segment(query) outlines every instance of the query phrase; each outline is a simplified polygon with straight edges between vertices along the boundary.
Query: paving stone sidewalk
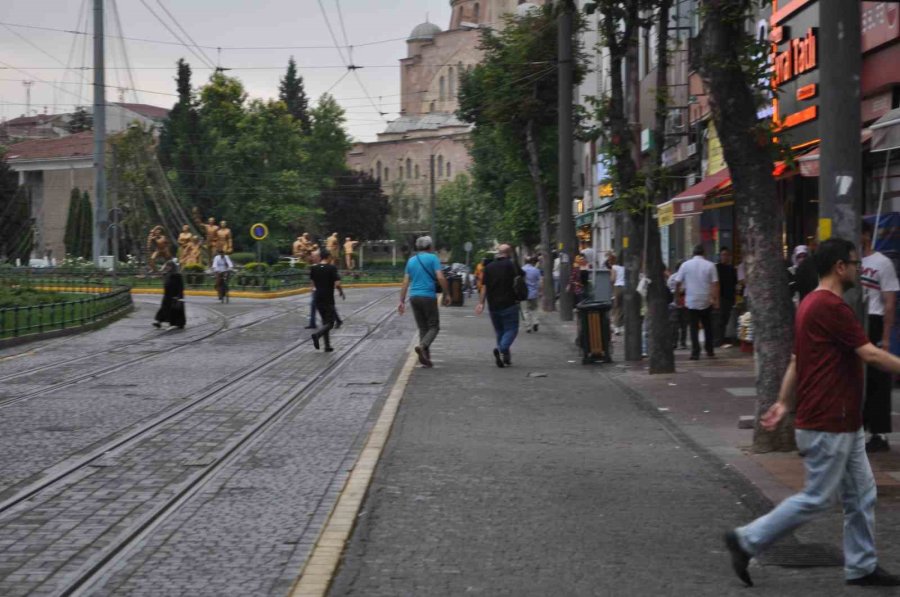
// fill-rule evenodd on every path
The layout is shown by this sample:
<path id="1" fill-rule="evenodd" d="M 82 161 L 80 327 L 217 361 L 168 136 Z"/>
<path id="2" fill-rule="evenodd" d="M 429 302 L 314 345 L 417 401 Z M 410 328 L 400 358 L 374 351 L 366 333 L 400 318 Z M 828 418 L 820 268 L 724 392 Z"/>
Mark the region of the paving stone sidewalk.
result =
<path id="1" fill-rule="evenodd" d="M 752 483 L 720 459 L 718 453 L 690 436 L 645 396 L 621 385 L 622 370 L 610 365 L 583 366 L 573 343 L 573 325 L 547 322 L 536 335 L 522 333 L 513 348 L 513 368 L 497 369 L 492 360 L 493 335 L 487 317 L 474 318 L 470 306 L 442 309 L 442 331 L 431 351 L 437 367 L 413 372 L 391 435 L 331 590 L 331 595 L 692 595 L 743 595 L 745 590 L 733 576 L 720 539 L 723 530 L 750 519 L 771 505 Z M 753 574 L 765 595 L 844 594 L 841 567 L 803 569 L 754 565 Z"/>

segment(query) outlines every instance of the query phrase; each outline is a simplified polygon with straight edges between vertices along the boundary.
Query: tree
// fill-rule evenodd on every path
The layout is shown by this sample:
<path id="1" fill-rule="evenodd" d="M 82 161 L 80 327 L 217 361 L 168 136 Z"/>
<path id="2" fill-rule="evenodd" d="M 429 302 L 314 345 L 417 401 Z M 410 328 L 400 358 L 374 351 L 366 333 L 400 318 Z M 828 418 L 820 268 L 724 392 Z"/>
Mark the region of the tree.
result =
<path id="1" fill-rule="evenodd" d="M 80 233 L 81 218 L 80 211 L 82 206 L 81 191 L 76 187 L 70 191 L 70 200 L 64 237 L 64 244 L 66 253 L 74 257 L 80 256 L 80 250 L 81 244 L 79 235 Z"/>
<path id="2" fill-rule="evenodd" d="M 777 147 L 774 143 L 771 123 L 757 119 L 758 110 L 765 100 L 757 81 L 767 80 L 765 59 L 766 50 L 745 27 L 754 5 L 753 0 L 705 0 L 702 7 L 704 18 L 701 34 L 701 72 L 709 90 L 713 118 L 731 174 L 739 227 L 745 243 L 743 253 L 748 285 L 752 290 L 751 310 L 754 330 L 754 345 L 757 368 L 757 415 L 765 412 L 777 399 L 782 378 L 790 358 L 793 334 L 793 310 L 789 294 L 786 271 L 781 259 L 780 211 L 772 169 Z M 792 450 L 794 446 L 791 424 L 783 424 L 773 433 L 762 429 L 757 416 L 753 443 L 755 451 Z"/>
<path id="3" fill-rule="evenodd" d="M 93 116 L 82 106 L 78 106 L 73 113 L 72 116 L 67 125 L 67 129 L 69 133 L 74 134 L 94 129 L 93 128 Z"/>
<path id="4" fill-rule="evenodd" d="M 455 261 L 462 262 L 466 254 L 464 246 L 466 242 L 472 242 L 474 252 L 489 248 L 493 239 L 493 223 L 496 217 L 485 195 L 474 187 L 468 175 L 460 174 L 453 180 L 442 187 L 437 195 L 437 214 L 436 231 L 442 245 L 448 247 Z"/>
<path id="5" fill-rule="evenodd" d="M 11 260 L 20 259 L 27 262 L 32 249 L 33 239 L 30 198 L 24 187 L 19 187 L 17 173 L 11 169 L 6 161 L 6 149 L 0 146 L 0 259 L 5 258 Z"/>
<path id="6" fill-rule="evenodd" d="M 524 225 L 510 241 L 522 241 L 522 232 L 538 227 L 542 247 L 548 252 L 553 245 L 551 234 L 551 215 L 556 193 L 557 94 L 556 49 L 555 14 L 550 4 L 520 16 L 505 18 L 505 26 L 501 31 L 485 30 L 479 47 L 484 53 L 484 60 L 461 80 L 459 118 L 475 125 L 472 137 L 473 155 L 476 161 L 491 154 L 497 169 L 490 172 L 477 166 L 474 172 L 476 188 L 484 188 L 488 194 L 504 203 L 499 213 L 531 214 L 532 225 Z M 544 259 L 544 310 L 553 309 L 552 260 Z M 583 55 L 577 47 L 574 83 L 583 79 Z M 523 194 L 520 184 L 524 174 L 532 182 L 531 197 Z M 511 206 L 513 199 L 527 201 L 531 206 Z M 505 184 L 503 188 L 498 188 L 497 179 Z"/>
<path id="7" fill-rule="evenodd" d="M 298 76 L 295 60 L 292 56 L 289 60 L 287 71 L 285 77 L 281 79 L 279 87 L 279 99 L 285 103 L 290 114 L 301 123 L 301 129 L 303 133 L 308 135 L 311 131 L 312 123 L 309 112 L 308 105 L 308 100 L 306 95 L 302 76 Z"/>
<path id="8" fill-rule="evenodd" d="M 387 219 L 390 212 L 390 205 L 378 182 L 364 172 L 346 172 L 337 178 L 333 187 L 325 190 L 320 197 L 320 206 L 324 213 L 324 228 L 329 231 L 340 231 L 341 235 L 351 237 L 355 240 L 377 240 L 385 237 Z"/>
<path id="9" fill-rule="evenodd" d="M 308 135 L 303 141 L 303 146 L 307 155 L 306 170 L 325 184 L 331 177 L 344 174 L 347 154 L 351 147 L 351 143 L 345 127 L 346 122 L 345 111 L 330 94 L 323 94 L 319 99 L 316 106 L 311 110 L 311 127 Z"/>
<path id="10" fill-rule="evenodd" d="M 93 209 L 88 191 L 84 191 L 82 194 L 81 206 L 78 212 L 80 217 L 79 228 L 79 232 L 77 238 L 78 255 L 86 259 L 90 259 L 92 255 L 93 229 Z"/>
<path id="11" fill-rule="evenodd" d="M 191 82 L 191 70 L 188 63 L 181 59 L 177 62 L 177 76 L 176 81 L 178 100 L 173 107 L 163 125 L 160 133 L 158 155 L 170 181 L 178 193 L 185 198 L 190 205 L 206 209 L 211 207 L 200 202 L 203 183 L 201 155 L 201 141 L 203 137 Z"/>

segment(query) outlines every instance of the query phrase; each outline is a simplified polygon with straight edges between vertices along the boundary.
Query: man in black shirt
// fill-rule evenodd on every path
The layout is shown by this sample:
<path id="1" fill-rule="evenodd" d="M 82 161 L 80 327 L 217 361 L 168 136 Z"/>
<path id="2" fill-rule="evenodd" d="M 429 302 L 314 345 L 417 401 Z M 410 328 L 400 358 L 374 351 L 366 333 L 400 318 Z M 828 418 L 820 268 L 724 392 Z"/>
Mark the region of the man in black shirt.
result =
<path id="1" fill-rule="evenodd" d="M 320 339 L 324 339 L 324 349 L 326 353 L 334 350 L 331 346 L 329 333 L 335 324 L 335 309 L 334 292 L 336 288 L 343 300 L 345 298 L 337 268 L 333 265 L 331 253 L 326 249 L 320 249 L 321 262 L 310 267 L 310 279 L 314 286 L 314 297 L 315 307 L 318 311 L 323 324 L 312 335 L 312 340 L 316 349 L 320 349 Z"/>
<path id="2" fill-rule="evenodd" d="M 716 345 L 721 346 L 729 340 L 725 335 L 735 302 L 737 283 L 737 274 L 736 269 L 732 264 L 732 256 L 728 247 L 722 247 L 720 251 L 720 260 L 716 265 L 720 289 L 719 309 L 716 333 Z"/>
<path id="3" fill-rule="evenodd" d="M 512 261 L 512 251 L 509 245 L 504 244 L 498 248 L 497 259 L 485 267 L 483 274 L 483 282 L 479 302 L 475 310 L 479 315 L 484 311 L 485 299 L 488 302 L 491 320 L 496 333 L 497 345 L 493 352 L 497 366 L 501 368 L 511 365 L 511 357 L 510 348 L 518 333 L 519 325 L 519 307 L 514 290 L 514 280 L 516 276 L 524 276 L 524 272 Z"/>

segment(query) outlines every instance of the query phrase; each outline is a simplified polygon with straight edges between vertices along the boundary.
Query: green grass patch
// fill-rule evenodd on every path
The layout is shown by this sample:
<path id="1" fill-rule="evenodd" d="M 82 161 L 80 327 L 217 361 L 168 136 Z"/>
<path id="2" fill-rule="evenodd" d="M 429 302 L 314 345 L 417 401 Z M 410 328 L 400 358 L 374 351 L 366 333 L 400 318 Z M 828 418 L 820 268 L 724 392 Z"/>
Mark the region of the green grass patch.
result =
<path id="1" fill-rule="evenodd" d="M 0 286 L 0 309 L 19 307 L 24 307 L 80 300 L 88 296 L 84 294 L 54 292 L 38 290 L 26 286 L 14 287 L 8 287 Z"/>

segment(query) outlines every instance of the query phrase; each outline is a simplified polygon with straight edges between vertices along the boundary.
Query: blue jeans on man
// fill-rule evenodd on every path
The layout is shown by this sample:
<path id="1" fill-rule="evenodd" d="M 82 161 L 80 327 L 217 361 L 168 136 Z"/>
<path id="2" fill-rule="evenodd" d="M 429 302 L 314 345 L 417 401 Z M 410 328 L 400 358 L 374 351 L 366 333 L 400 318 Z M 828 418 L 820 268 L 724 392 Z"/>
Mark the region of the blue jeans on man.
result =
<path id="1" fill-rule="evenodd" d="M 497 347 L 503 356 L 508 358 L 510 353 L 510 348 L 517 336 L 519 328 L 520 309 L 518 304 L 495 311 L 491 309 L 490 316 L 495 332 L 497 340 Z"/>
<path id="2" fill-rule="evenodd" d="M 874 533 L 874 509 L 876 501 L 876 484 L 865 450 L 865 435 L 862 429 L 855 432 L 837 433 L 798 429 L 795 433 L 798 447 L 806 469 L 806 482 L 802 491 L 788 498 L 767 514 L 736 530 L 740 545 L 749 554 L 756 555 L 772 543 L 815 517 L 830 507 L 834 495 L 840 491 L 844 516 L 844 572 L 847 580 L 860 578 L 874 572 L 877 562 Z"/>

